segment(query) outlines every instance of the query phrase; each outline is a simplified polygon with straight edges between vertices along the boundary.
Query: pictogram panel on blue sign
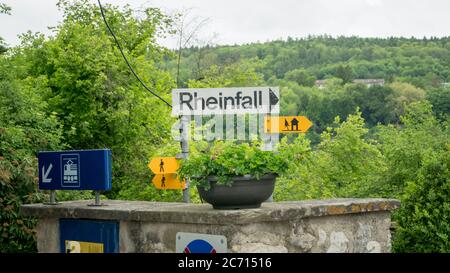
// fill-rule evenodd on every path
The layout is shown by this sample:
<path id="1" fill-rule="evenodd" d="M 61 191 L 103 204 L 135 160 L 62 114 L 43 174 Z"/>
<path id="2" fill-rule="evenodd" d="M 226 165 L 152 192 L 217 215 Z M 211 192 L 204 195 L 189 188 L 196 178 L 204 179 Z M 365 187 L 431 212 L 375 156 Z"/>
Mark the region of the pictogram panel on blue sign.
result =
<path id="1" fill-rule="evenodd" d="M 79 154 L 64 154 L 66 155 L 61 155 L 61 166 L 63 166 L 62 175 L 62 180 L 61 178 L 62 183 L 61 187 L 80 187 L 80 158 Z"/>

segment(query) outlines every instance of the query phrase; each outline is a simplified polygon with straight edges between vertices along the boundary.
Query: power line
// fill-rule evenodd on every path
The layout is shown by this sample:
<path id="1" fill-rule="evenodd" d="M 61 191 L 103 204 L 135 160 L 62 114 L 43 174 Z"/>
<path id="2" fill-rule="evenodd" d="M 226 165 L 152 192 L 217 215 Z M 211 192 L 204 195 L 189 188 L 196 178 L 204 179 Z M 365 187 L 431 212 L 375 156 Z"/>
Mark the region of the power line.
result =
<path id="1" fill-rule="evenodd" d="M 119 49 L 120 52 L 127 65 L 133 74 L 145 89 L 162 101 L 170 107 L 172 107 L 172 105 L 150 89 L 140 78 L 136 73 L 130 64 L 124 53 L 116 36 L 109 25 L 106 19 L 100 0 L 98 0 L 98 2 L 100 9 L 102 17 L 106 26 L 113 37 L 116 44 Z"/>

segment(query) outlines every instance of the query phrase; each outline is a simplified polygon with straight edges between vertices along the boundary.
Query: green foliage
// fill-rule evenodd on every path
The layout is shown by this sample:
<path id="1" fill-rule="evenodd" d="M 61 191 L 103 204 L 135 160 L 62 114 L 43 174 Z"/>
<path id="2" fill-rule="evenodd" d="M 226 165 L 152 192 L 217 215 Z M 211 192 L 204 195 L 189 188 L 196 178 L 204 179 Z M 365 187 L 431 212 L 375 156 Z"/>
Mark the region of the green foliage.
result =
<path id="1" fill-rule="evenodd" d="M 259 73 L 255 72 L 255 65 L 250 63 L 238 63 L 234 64 L 228 65 L 221 67 L 214 65 L 204 71 L 203 75 L 200 79 L 194 80 L 188 80 L 188 86 L 190 88 L 232 87 L 253 86 L 257 86 L 263 84 L 263 77 Z"/>
<path id="2" fill-rule="evenodd" d="M 55 35 L 49 38 L 29 32 L 23 35 L 21 45 L 0 56 L 0 203 L 0 252 L 27 252 L 36 250 L 33 229 L 36 220 L 21 217 L 17 212 L 21 203 L 40 202 L 48 198 L 47 194 L 37 191 L 37 152 L 43 150 L 110 148 L 113 152 L 113 190 L 106 193 L 108 198 L 179 200 L 180 193 L 165 194 L 151 190 L 139 195 L 135 193 L 150 184 L 150 172 L 146 165 L 156 148 L 170 141 L 170 127 L 174 120 L 170 117 L 169 110 L 157 100 L 141 89 L 122 60 L 111 37 L 104 26 L 98 8 L 87 0 L 77 1 L 61 1 L 57 3 L 64 13 L 64 20 L 55 30 Z M 119 35 L 122 45 L 131 62 L 146 83 L 164 98 L 169 99 L 169 90 L 175 85 L 171 76 L 157 67 L 166 51 L 155 43 L 156 37 L 163 34 L 171 21 L 157 9 L 146 9 L 138 20 L 129 7 L 121 9 L 107 5 L 106 10 L 111 26 Z M 58 201 L 92 198 L 92 192 L 59 192 L 57 196 Z"/>
<path id="3" fill-rule="evenodd" d="M 199 186 L 209 190 L 210 185 L 206 177 L 215 176 L 218 180 L 218 184 L 232 185 L 232 177 L 237 176 L 250 175 L 258 180 L 265 174 L 279 174 L 286 170 L 286 161 L 279 155 L 271 151 L 265 151 L 261 150 L 261 142 L 235 144 L 234 142 L 228 142 L 218 141 L 211 145 L 204 143 L 200 143 L 192 153 L 191 151 L 189 159 L 184 159 L 178 172 L 181 177 L 190 179 L 192 187 Z"/>
<path id="4" fill-rule="evenodd" d="M 353 72 L 352 68 L 348 65 L 344 66 L 343 65 L 339 65 L 336 70 L 335 76 L 343 80 L 343 83 L 349 83 L 353 78 Z"/>
<path id="5" fill-rule="evenodd" d="M 8 14 L 10 15 L 11 8 L 5 4 L 4 3 L 0 3 L 0 14 Z M 5 53 L 7 49 L 3 39 L 0 35 L 0 54 Z"/>
<path id="6" fill-rule="evenodd" d="M 132 199 L 141 197 L 129 195 L 129 188 L 141 189 L 148 185 L 150 172 L 145 165 L 158 145 L 163 145 L 170 140 L 170 127 L 174 121 L 170 116 L 170 110 L 156 98 L 145 91 L 133 77 L 116 48 L 113 40 L 104 25 L 97 6 L 84 1 L 61 1 L 57 4 L 64 12 L 64 22 L 56 28 L 56 35 L 48 39 L 30 34 L 24 35 L 22 45 L 17 49 L 13 59 L 17 65 L 21 64 L 24 76 L 46 79 L 44 83 L 46 89 L 41 94 L 48 103 L 50 110 L 63 125 L 63 138 L 70 149 L 83 149 L 112 148 L 114 182 L 112 191 L 105 194 L 110 198 L 121 197 Z M 168 27 L 170 20 L 157 9 L 147 8 L 138 19 L 129 6 L 121 9 L 106 4 L 105 8 L 110 25 L 119 36 L 123 49 L 138 73 L 150 88 L 169 101 L 169 92 L 175 85 L 169 74 L 156 68 L 161 61 L 165 50 L 155 43 L 156 36 L 161 35 Z M 152 198 L 150 193 L 146 198 Z"/>
<path id="7" fill-rule="evenodd" d="M 383 78 L 389 82 L 395 80 L 409 82 L 421 88 L 436 87 L 443 82 L 449 82 L 450 70 L 449 37 L 424 39 L 391 37 L 386 39 L 380 38 L 335 37 L 325 36 L 311 36 L 300 39 L 279 40 L 265 43 L 255 43 L 237 46 L 221 46 L 204 48 L 203 53 L 204 59 L 199 70 L 209 67 L 214 64 L 220 66 L 236 63 L 256 58 L 264 63 L 257 71 L 263 74 L 266 81 L 271 78 L 283 79 L 288 72 L 298 69 L 305 69 L 309 74 L 317 79 L 324 79 L 335 76 L 345 79 L 344 83 L 359 78 Z M 185 50 L 181 66 L 186 74 L 184 78 L 186 82 L 198 71 L 197 53 L 198 49 L 194 47 Z M 175 60 L 167 63 L 168 70 L 175 72 Z"/>
<path id="8" fill-rule="evenodd" d="M 440 87 L 442 82 L 450 82 L 450 37 L 424 39 L 388 38 L 389 39 L 373 38 L 343 37 L 334 38 L 326 36 L 311 36 L 301 39 L 289 39 L 285 41 L 275 41 L 264 43 L 256 43 L 238 46 L 210 46 L 202 48 L 202 61 L 198 62 L 198 47 L 184 49 L 181 67 L 183 74 L 181 86 L 187 87 L 251 86 L 262 83 L 258 81 L 230 81 L 237 74 L 244 78 L 256 79 L 247 75 L 253 71 L 264 80 L 266 85 L 281 86 L 281 101 L 283 114 L 305 114 L 317 125 L 309 135 L 314 139 L 313 145 L 317 144 L 320 135 L 327 127 L 332 126 L 335 116 L 345 117 L 357 107 L 361 108 L 362 116 L 370 127 L 380 124 L 399 123 L 399 118 L 404 112 L 405 106 L 412 102 L 425 99 L 425 92 Z M 388 83 L 384 86 L 375 86 L 368 88 L 363 85 L 356 86 L 350 81 L 363 78 L 383 78 Z M 445 106 L 449 100 L 443 91 L 427 96 L 436 106 L 436 111 Z M 324 89 L 313 88 L 315 79 L 327 79 Z M 176 67 L 174 59 L 163 64 L 173 75 Z M 231 66 L 235 72 L 233 76 L 225 75 Z"/>
<path id="9" fill-rule="evenodd" d="M 285 80 L 294 82 L 301 86 L 307 86 L 311 87 L 313 86 L 315 82 L 315 78 L 309 74 L 307 70 L 300 68 L 302 69 L 297 69 L 290 71 L 286 73 L 284 78 Z"/>
<path id="10" fill-rule="evenodd" d="M 402 200 L 402 205 L 395 217 L 399 224 L 393 240 L 393 251 L 398 252 L 441 252 L 446 253 L 450 252 L 450 149 L 447 148 L 437 152 L 430 152 L 425 155 L 416 177 L 408 182 Z"/>
<path id="11" fill-rule="evenodd" d="M 398 121 L 403 114 L 405 110 L 405 106 L 406 106 L 413 102 L 419 101 L 423 101 L 426 95 L 425 91 L 408 83 L 394 82 L 387 86 L 393 90 L 392 94 L 386 99 L 386 103 L 388 104 L 387 108 L 389 108 L 392 121 Z"/>
<path id="12" fill-rule="evenodd" d="M 430 90 L 429 90 L 427 94 L 427 100 L 432 104 L 434 113 L 439 119 L 444 120 L 450 118 L 450 88 L 440 89 L 435 88 Z"/>
<path id="13" fill-rule="evenodd" d="M 395 82 L 391 84 L 383 86 L 374 86 L 368 87 L 363 84 L 354 84 L 352 83 L 342 86 L 342 80 L 334 78 L 325 81 L 325 86 L 320 89 L 313 87 L 304 87 L 292 82 L 275 81 L 274 84 L 281 86 L 281 112 L 285 115 L 304 115 L 311 119 L 315 125 L 313 129 L 318 135 L 328 127 L 333 126 L 335 116 L 340 116 L 345 117 L 353 112 L 356 107 L 360 108 L 362 115 L 369 127 L 375 126 L 379 123 L 384 124 L 395 124 L 400 122 L 400 117 L 404 112 L 405 107 L 413 102 L 425 100 L 425 92 L 421 89 L 406 83 Z"/>
<path id="14" fill-rule="evenodd" d="M 295 200 L 340 197 L 392 197 L 402 199 L 403 206 L 395 217 L 399 227 L 395 235 L 393 250 L 400 252 L 449 252 L 449 135 L 450 90 L 441 84 L 450 81 L 450 38 L 410 39 L 403 38 L 311 37 L 237 46 L 195 47 L 183 49 L 180 73 L 181 87 L 226 87 L 270 85 L 281 87 L 281 115 L 306 115 L 315 125 L 306 135 L 283 137 L 276 153 L 262 151 L 257 143 L 243 144 L 220 142 L 214 144 L 196 143 L 188 160 L 183 162 L 180 174 L 191 179 L 193 185 L 209 186 L 204 178 L 211 175 L 219 177 L 219 183 L 229 184 L 232 176 L 249 174 L 257 177 L 269 173 L 279 173 L 275 191 L 275 200 Z M 152 175 L 146 164 L 155 156 L 175 156 L 181 148 L 171 138 L 171 125 L 175 122 L 166 106 L 142 89 L 123 61 L 111 36 L 105 27 L 96 5 L 87 0 L 62 0 L 57 3 L 64 15 L 62 23 L 55 28 L 52 38 L 29 32 L 21 35 L 22 45 L 8 49 L 0 42 L 0 252 L 31 252 L 36 250 L 33 229 L 36 220 L 19 216 L 18 209 L 22 203 L 41 202 L 49 197 L 47 193 L 37 191 L 37 151 L 46 150 L 111 148 L 113 153 L 113 190 L 104 194 L 105 198 L 134 200 L 181 201 L 181 191 L 158 191 L 151 183 Z M 133 67 L 147 85 L 165 99 L 170 101 L 170 90 L 175 87 L 176 59 L 173 52 L 158 45 L 155 40 L 172 32 L 172 19 L 156 8 L 147 8 L 137 16 L 129 6 L 121 8 L 105 4 L 107 17 Z M 92 198 L 92 192 L 71 191 L 58 193 L 58 201 Z M 388 84 L 370 87 L 351 82 L 359 78 L 383 78 Z M 191 187 L 191 200 L 200 202 L 195 187 Z M 320 89 L 314 85 L 315 79 L 325 79 L 325 86 Z M 9 13 L 9 7 L 0 3 L 0 13 Z"/>
<path id="15" fill-rule="evenodd" d="M 0 3 L 0 14 L 10 14 L 11 9 L 12 8 L 7 5 L 3 3 Z"/>
<path id="16" fill-rule="evenodd" d="M 138 167 L 144 167 L 142 171 L 145 175 L 145 177 L 138 179 L 130 180 L 130 183 L 123 187 L 118 194 L 114 196 L 114 199 L 133 200 L 172 201 L 182 202 L 182 194 L 180 190 L 159 190 L 153 185 L 151 181 L 153 178 L 151 171 L 148 169 L 147 164 L 142 164 L 142 162 L 149 163 L 152 157 L 174 157 L 181 152 L 180 143 L 172 141 L 165 144 L 154 150 L 151 156 L 144 161 L 144 159 Z"/>
<path id="17" fill-rule="evenodd" d="M 361 108 L 362 115 L 370 127 L 374 126 L 378 123 L 386 124 L 398 122 L 398 116 L 396 120 L 396 112 L 399 111 L 396 107 L 397 105 L 390 102 L 394 92 L 391 87 L 383 86 L 377 86 L 367 87 L 361 84 L 347 86 L 346 90 L 347 92 L 346 97 L 348 101 L 351 101 L 352 105 L 357 105 Z"/>
<path id="18" fill-rule="evenodd" d="M 376 192 L 377 184 L 386 167 L 383 156 L 372 142 L 364 139 L 369 130 L 364 127 L 364 120 L 360 117 L 362 113 L 358 112 L 354 115 L 349 115 L 346 121 L 341 123 L 338 117 L 336 120 L 337 128 L 330 128 L 321 135 L 322 140 L 315 150 L 311 150 L 309 141 L 301 135 L 292 143 L 288 143 L 285 137 L 279 146 L 280 154 L 290 162 L 289 168 L 285 175 L 281 176 L 279 180 L 283 181 L 276 190 L 275 199 L 280 200 L 296 200 L 316 198 L 318 199 L 334 197 L 359 197 L 376 196 Z"/>
<path id="19" fill-rule="evenodd" d="M 10 75 L 4 58 L 0 57 L 0 182 L 0 252 L 32 252 L 36 251 L 34 228 L 35 220 L 31 218 L 20 216 L 19 211 L 20 205 L 24 203 L 40 202 L 47 196 L 37 191 L 37 162 L 36 153 L 41 150 L 49 150 L 61 148 L 61 138 L 62 134 L 61 127 L 55 116 L 46 114 L 47 104 L 38 95 L 40 86 L 39 81 L 17 80 Z"/>
<path id="20" fill-rule="evenodd" d="M 427 102 L 416 102 L 407 107 L 405 115 L 401 117 L 402 124 L 397 126 L 391 125 L 378 127 L 377 137 L 380 143 L 379 147 L 382 153 L 386 158 L 388 169 L 385 176 L 381 181 L 382 185 L 381 187 L 387 195 L 398 198 L 404 192 L 404 188 L 407 182 L 415 180 L 423 163 L 423 158 L 430 152 L 441 150 L 446 147 L 449 137 L 448 127 L 447 129 L 437 121 L 432 112 L 431 105 Z"/>

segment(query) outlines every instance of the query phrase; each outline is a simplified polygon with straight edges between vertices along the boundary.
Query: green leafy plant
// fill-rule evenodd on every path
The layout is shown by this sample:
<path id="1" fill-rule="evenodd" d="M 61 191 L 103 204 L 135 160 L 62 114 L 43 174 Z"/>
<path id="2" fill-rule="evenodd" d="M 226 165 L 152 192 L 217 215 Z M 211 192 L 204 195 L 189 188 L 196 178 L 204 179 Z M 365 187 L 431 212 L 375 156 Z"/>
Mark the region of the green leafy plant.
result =
<path id="1" fill-rule="evenodd" d="M 191 186 L 199 186 L 207 190 L 211 187 L 207 178 L 212 176 L 216 177 L 218 184 L 231 186 L 233 182 L 233 177 L 238 176 L 249 175 L 259 180 L 263 175 L 270 174 L 281 174 L 287 167 L 287 162 L 278 154 L 271 151 L 262 151 L 260 142 L 246 143 L 242 143 L 217 141 L 217 142 L 209 144 L 202 142 L 197 143 L 193 148 L 189 158 L 182 161 L 181 166 L 178 173 L 181 177 L 190 179 Z"/>
<path id="2" fill-rule="evenodd" d="M 415 179 L 407 183 L 404 194 L 402 198 L 402 204 L 401 209 L 393 216 L 399 225 L 397 230 L 394 235 L 393 246 L 393 252 L 405 252 L 448 253 L 450 250 L 450 147 L 438 151 L 428 152 L 424 157 L 422 164 Z"/>

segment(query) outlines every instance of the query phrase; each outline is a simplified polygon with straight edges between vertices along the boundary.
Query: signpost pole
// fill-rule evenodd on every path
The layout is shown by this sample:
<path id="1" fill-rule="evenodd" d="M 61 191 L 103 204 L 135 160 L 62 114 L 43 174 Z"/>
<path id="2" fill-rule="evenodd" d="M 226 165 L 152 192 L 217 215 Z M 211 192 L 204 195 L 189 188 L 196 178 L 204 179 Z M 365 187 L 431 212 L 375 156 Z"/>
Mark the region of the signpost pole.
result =
<path id="1" fill-rule="evenodd" d="M 270 92 L 269 109 L 268 117 L 270 118 L 273 114 L 278 114 L 279 111 L 275 111 L 272 107 L 272 104 L 275 105 L 279 102 L 279 97 L 275 95 L 272 90 L 269 89 Z M 278 135 L 274 136 L 273 134 L 269 133 L 269 142 L 265 144 L 265 149 L 270 151 L 274 151 L 276 143 L 275 144 L 274 138 L 277 137 L 278 139 Z M 267 198 L 266 202 L 273 202 L 273 192 L 268 199 Z M 262 124 L 263 124 L 263 134 L 265 134 L 264 129 L 265 124 L 265 120 L 264 120 Z M 261 117 L 262 118 L 264 119 L 265 118 Z"/>
<path id="2" fill-rule="evenodd" d="M 177 158 L 184 159 L 188 158 L 189 150 L 188 133 L 189 119 L 186 115 L 182 115 L 180 119 L 180 134 L 181 154 Z M 184 190 L 183 188 L 183 201 L 186 203 L 190 203 L 189 186 L 189 181 L 190 180 L 186 179 L 186 186 Z"/>
<path id="3" fill-rule="evenodd" d="M 56 192 L 55 190 L 51 190 L 50 193 L 50 202 L 46 204 L 51 205 L 55 205 L 57 204 L 56 199 Z"/>
<path id="4" fill-rule="evenodd" d="M 101 204 L 100 201 L 100 191 L 98 190 L 96 190 L 94 191 L 95 195 L 95 199 L 93 204 L 88 204 L 88 206 L 103 206 L 106 204 Z"/>
<path id="5" fill-rule="evenodd" d="M 274 149 L 274 143 L 272 134 L 269 134 L 269 141 L 265 143 L 265 150 L 269 151 L 273 151 Z M 273 202 L 273 192 L 269 197 L 265 202 Z M 268 116 L 271 116 L 271 112 L 269 112 Z M 263 129 L 263 134 L 264 132 L 264 127 L 263 125 L 262 131 Z M 261 118 L 265 119 L 261 116 L 260 118 Z M 272 110 L 271 108 L 270 110 Z M 262 123 L 264 124 L 264 122 Z"/>
<path id="6" fill-rule="evenodd" d="M 95 203 L 93 203 L 97 206 L 100 206 L 100 193 L 99 191 L 95 191 Z"/>

